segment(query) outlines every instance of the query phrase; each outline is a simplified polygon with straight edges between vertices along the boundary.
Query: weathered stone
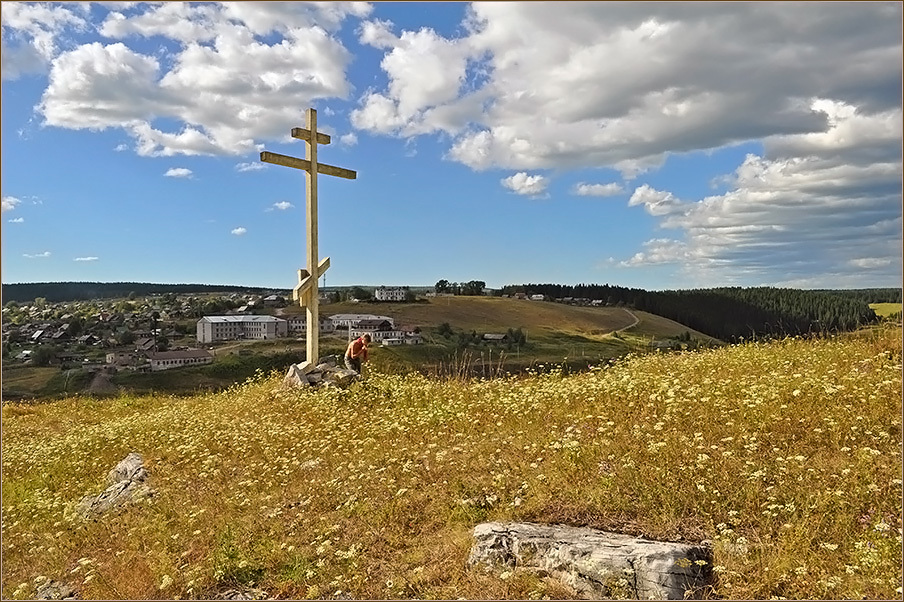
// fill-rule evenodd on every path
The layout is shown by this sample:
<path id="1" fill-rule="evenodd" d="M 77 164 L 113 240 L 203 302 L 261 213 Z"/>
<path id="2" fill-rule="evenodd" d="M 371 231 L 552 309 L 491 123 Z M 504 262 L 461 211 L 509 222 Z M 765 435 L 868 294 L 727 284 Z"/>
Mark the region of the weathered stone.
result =
<path id="1" fill-rule="evenodd" d="M 307 373 L 303 372 L 299 367 L 301 364 L 293 364 L 288 369 L 283 381 L 284 385 L 288 386 L 309 385 L 308 381 L 306 377 Z M 308 362 L 301 362 L 304 364 L 308 364 Z"/>
<path id="2" fill-rule="evenodd" d="M 245 588 L 243 589 L 229 589 L 217 594 L 216 599 L 221 600 L 249 601 L 252 600 L 269 600 L 271 599 L 265 591 L 254 588 Z"/>
<path id="3" fill-rule="evenodd" d="M 120 482 L 133 480 L 144 481 L 148 476 L 143 464 L 142 458 L 138 453 L 132 452 L 121 461 L 107 474 L 107 482 L 112 485 Z"/>
<path id="4" fill-rule="evenodd" d="M 309 384 L 314 385 L 318 384 L 323 381 L 323 376 L 321 372 L 317 371 L 308 374 L 306 377 Z"/>
<path id="5" fill-rule="evenodd" d="M 78 594 L 72 587 L 64 583 L 52 579 L 45 582 L 38 587 L 34 597 L 39 600 L 74 600 L 78 599 Z"/>
<path id="6" fill-rule="evenodd" d="M 320 368 L 319 367 L 315 367 L 313 363 L 309 361 L 305 360 L 305 361 L 298 363 L 294 365 L 302 374 L 307 374 Z"/>
<path id="7" fill-rule="evenodd" d="M 526 569 L 553 576 L 574 589 L 585 599 L 615 598 L 656 599 L 680 599 L 701 595 L 703 589 L 711 584 L 711 550 L 704 546 L 654 541 L 592 529 L 557 525 L 541 525 L 526 523 L 482 523 L 473 528 L 475 541 L 470 553 L 469 564 L 485 566 L 489 570 L 497 566 Z"/>
<path id="8" fill-rule="evenodd" d="M 337 360 L 335 356 L 330 355 L 319 359 L 319 363 L 316 367 L 316 369 L 322 372 L 326 371 L 337 366 Z"/>
<path id="9" fill-rule="evenodd" d="M 76 512 L 85 519 L 103 514 L 114 508 L 121 506 L 130 502 L 153 496 L 156 492 L 147 485 L 148 474 L 143 465 L 143 461 L 140 455 L 132 452 L 107 474 L 107 482 L 111 484 L 107 489 L 98 495 L 89 495 L 82 498 L 76 507 Z"/>
<path id="10" fill-rule="evenodd" d="M 351 383 L 359 376 L 356 371 L 347 369 L 339 369 L 335 370 L 332 370 L 324 376 L 326 379 L 338 385 L 343 386 Z"/>

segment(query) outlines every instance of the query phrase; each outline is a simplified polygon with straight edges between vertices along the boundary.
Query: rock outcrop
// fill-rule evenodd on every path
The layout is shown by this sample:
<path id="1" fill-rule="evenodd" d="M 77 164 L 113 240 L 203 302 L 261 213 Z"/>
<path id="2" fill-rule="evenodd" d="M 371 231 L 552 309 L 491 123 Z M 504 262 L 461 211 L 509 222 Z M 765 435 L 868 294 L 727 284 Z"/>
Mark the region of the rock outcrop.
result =
<path id="1" fill-rule="evenodd" d="M 134 501 L 153 496 L 156 492 L 147 485 L 148 473 L 144 467 L 142 457 L 134 452 L 129 454 L 108 473 L 107 478 L 109 485 L 101 494 L 84 496 L 75 509 L 82 518 L 88 519 L 101 515 L 113 509 Z"/>
<path id="2" fill-rule="evenodd" d="M 320 359 L 316 365 L 308 361 L 303 362 L 290 366 L 284 378 L 284 384 L 288 386 L 314 386 L 324 384 L 342 386 L 346 386 L 355 380 L 359 375 L 356 371 L 338 367 L 335 358 L 329 357 Z"/>
<path id="3" fill-rule="evenodd" d="M 35 596 L 36 600 L 78 600 L 78 593 L 70 586 L 62 582 L 54 580 L 47 580 L 37 588 Z"/>
<path id="4" fill-rule="evenodd" d="M 654 541 L 592 529 L 557 525 L 542 525 L 527 523 L 482 523 L 474 528 L 474 542 L 468 564 L 484 566 L 488 570 L 504 568 L 509 570 L 524 569 L 555 577 L 575 590 L 586 599 L 618 598 L 649 599 L 683 599 L 700 595 L 711 582 L 711 550 L 703 546 Z"/>
<path id="5" fill-rule="evenodd" d="M 233 588 L 217 593 L 215 599 L 219 600 L 238 601 L 267 600 L 272 600 L 264 590 L 246 587 L 237 589 Z"/>

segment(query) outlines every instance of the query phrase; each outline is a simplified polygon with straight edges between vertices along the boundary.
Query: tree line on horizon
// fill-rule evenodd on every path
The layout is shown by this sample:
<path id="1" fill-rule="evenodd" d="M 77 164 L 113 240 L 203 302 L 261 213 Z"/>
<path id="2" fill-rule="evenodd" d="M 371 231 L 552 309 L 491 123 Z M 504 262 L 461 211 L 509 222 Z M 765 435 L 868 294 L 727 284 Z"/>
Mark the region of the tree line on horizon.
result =
<path id="1" fill-rule="evenodd" d="M 652 291 L 608 285 L 523 284 L 503 286 L 501 294 L 541 294 L 551 299 L 578 298 L 604 301 L 608 305 L 628 307 L 662 316 L 719 339 L 730 341 L 752 337 L 848 331 L 879 321 L 869 303 L 901 303 L 901 289 L 811 290 L 765 287 L 727 287 L 708 289 Z"/>
<path id="2" fill-rule="evenodd" d="M 110 299 L 173 293 L 181 294 L 196 293 L 236 293 L 259 294 L 286 293 L 286 290 L 254 287 L 223 285 L 189 284 L 164 284 L 129 282 L 45 282 L 41 283 L 2 284 L 2 299 L 4 304 L 10 301 L 23 302 L 30 302 L 37 298 L 42 298 L 49 302 L 81 301 L 97 299 Z"/>

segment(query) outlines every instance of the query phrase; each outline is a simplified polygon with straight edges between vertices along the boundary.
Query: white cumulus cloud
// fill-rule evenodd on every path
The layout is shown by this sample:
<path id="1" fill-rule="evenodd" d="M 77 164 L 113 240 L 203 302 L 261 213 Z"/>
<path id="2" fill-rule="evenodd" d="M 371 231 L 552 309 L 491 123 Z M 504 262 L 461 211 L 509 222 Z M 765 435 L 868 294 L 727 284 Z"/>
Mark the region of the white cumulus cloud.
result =
<path id="1" fill-rule="evenodd" d="M 18 205 L 22 202 L 19 198 L 12 196 L 2 196 L 2 212 L 13 210 Z"/>
<path id="2" fill-rule="evenodd" d="M 44 252 L 36 254 L 23 254 L 24 257 L 29 259 L 44 258 L 52 256 L 50 251 L 44 251 Z"/>
<path id="3" fill-rule="evenodd" d="M 826 132 L 832 121 L 807 101 L 816 97 L 860 107 L 865 115 L 900 107 L 901 4 L 675 3 L 473 3 L 457 35 L 445 38 L 428 29 L 395 32 L 391 23 L 372 20 L 360 28 L 359 40 L 384 52 L 381 66 L 389 80 L 385 88 L 364 90 L 351 123 L 377 133 L 407 136 L 440 131 L 453 135 L 448 156 L 477 170 L 491 168 L 525 169 L 613 166 L 629 178 L 663 164 L 669 154 L 721 148 L 745 141 Z M 414 77 L 423 69 L 430 73 L 423 81 Z"/>
<path id="4" fill-rule="evenodd" d="M 84 257 L 77 257 L 73 259 L 73 261 L 80 262 L 93 262 L 99 260 L 99 257 L 93 256 L 86 256 Z"/>
<path id="5" fill-rule="evenodd" d="M 243 227 L 238 227 L 231 230 L 231 234 L 238 236 L 240 236 L 244 235 L 247 231 L 247 229 Z"/>
<path id="6" fill-rule="evenodd" d="M 573 193 L 580 196 L 598 196 L 603 197 L 612 196 L 620 194 L 625 191 L 619 183 L 595 184 L 588 184 L 580 181 L 574 188 Z"/>
<path id="7" fill-rule="evenodd" d="M 668 246 L 660 239 L 650 240 L 648 249 L 621 263 L 632 266 L 660 263 L 667 257 L 674 257 L 688 276 L 706 278 L 719 284 L 753 282 L 784 286 L 819 288 L 859 288 L 899 284 L 902 264 L 901 158 L 899 149 L 902 126 L 900 111 L 894 109 L 867 116 L 832 103 L 832 127 L 822 135 L 805 134 L 781 137 L 766 145 L 764 156 L 750 154 L 727 179 L 729 191 L 693 201 L 678 200 L 672 193 L 643 184 L 632 195 L 628 205 L 641 206 L 658 219 L 661 228 L 680 233 L 680 246 Z M 873 132 L 869 137 L 858 136 L 855 130 Z M 898 144 L 897 157 L 888 150 Z"/>
<path id="8" fill-rule="evenodd" d="M 447 39 L 426 26 L 416 31 L 406 31 L 397 36 L 392 33 L 392 24 L 385 21 L 372 21 L 364 24 L 359 31 L 361 43 L 388 50 L 380 64 L 390 80 L 386 93 L 370 91 L 361 98 L 359 108 L 351 112 L 350 120 L 355 127 L 383 133 L 397 133 L 414 134 L 437 130 L 458 131 L 465 123 L 464 116 L 459 116 L 459 120 L 450 119 L 452 112 L 447 108 L 459 104 L 458 95 L 466 81 L 468 61 L 471 50 L 467 41 Z"/>
<path id="9" fill-rule="evenodd" d="M 618 263 L 622 267 L 631 267 L 641 265 L 664 264 L 678 263 L 688 259 L 688 250 L 685 244 L 679 241 L 668 239 L 653 239 L 643 244 L 645 251 L 637 253 L 629 259 Z"/>
<path id="10" fill-rule="evenodd" d="M 334 33 L 348 18 L 364 18 L 373 10 L 367 3 L 226 3 L 197 4 L 177 3 L 138 4 L 126 10 L 113 9 L 97 29 L 111 43 L 82 44 L 52 55 L 48 85 L 37 108 L 46 125 L 70 129 L 121 129 L 133 139 L 136 152 L 144 156 L 206 155 L 241 155 L 261 149 L 263 141 L 284 139 L 286 125 L 303 119 L 303 108 L 326 98 L 346 99 L 351 89 L 345 72 L 353 57 Z M 136 49 L 133 41 L 159 36 L 174 52 L 152 56 Z"/>
<path id="11" fill-rule="evenodd" d="M 182 178 L 190 178 L 193 173 L 191 169 L 185 168 L 169 168 L 164 174 L 165 177 Z"/>
<path id="12" fill-rule="evenodd" d="M 273 208 L 280 210 L 287 210 L 295 206 L 293 204 L 287 201 L 281 201 L 273 204 Z"/>
<path id="13" fill-rule="evenodd" d="M 656 216 L 668 214 L 680 206 L 680 201 L 673 196 L 670 192 L 657 190 L 645 184 L 635 189 L 629 200 L 629 206 L 643 205 L 650 214 Z"/>
<path id="14" fill-rule="evenodd" d="M 245 172 L 256 171 L 265 169 L 267 164 L 260 162 L 243 162 L 236 164 L 235 169 L 239 172 Z"/>
<path id="15" fill-rule="evenodd" d="M 16 218 L 8 220 L 9 223 L 22 223 L 26 220 L 23 219 L 25 218 L 20 217 Z"/>
<path id="16" fill-rule="evenodd" d="M 538 195 L 543 193 L 546 189 L 548 185 L 548 181 L 544 176 L 538 175 L 529 175 L 524 172 L 520 172 L 501 180 L 502 185 L 507 188 L 520 195 Z"/>
<path id="17" fill-rule="evenodd" d="M 59 51 L 59 41 L 70 30 L 84 30 L 88 23 L 78 14 L 79 8 L 62 5 L 53 6 L 48 3 L 10 2 L 4 4 L 0 14 L 2 23 L 2 76 L 3 80 L 14 80 L 25 75 L 43 72 L 51 60 Z"/>

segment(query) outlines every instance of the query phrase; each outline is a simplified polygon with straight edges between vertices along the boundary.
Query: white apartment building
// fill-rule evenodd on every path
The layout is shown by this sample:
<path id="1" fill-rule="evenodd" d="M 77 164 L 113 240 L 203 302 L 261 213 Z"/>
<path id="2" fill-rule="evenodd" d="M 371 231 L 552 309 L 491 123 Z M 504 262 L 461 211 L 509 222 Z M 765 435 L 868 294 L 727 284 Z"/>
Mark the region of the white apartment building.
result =
<path id="1" fill-rule="evenodd" d="M 387 337 L 383 338 L 381 342 L 382 346 L 417 345 L 422 343 L 422 337 L 418 334 L 410 332 L 402 332 L 403 336 Z"/>
<path id="2" fill-rule="evenodd" d="M 402 344 L 418 344 L 422 341 L 420 335 L 396 327 L 386 320 L 373 320 L 368 319 L 359 321 L 358 325 L 349 329 L 349 340 L 356 338 L 365 334 L 370 334 L 372 342 L 381 343 L 387 346 L 401 343 L 395 342 L 400 340 Z"/>
<path id="3" fill-rule="evenodd" d="M 307 321 L 306 314 L 301 314 L 293 315 L 287 318 L 288 333 L 297 336 L 306 336 L 307 332 L 306 327 Z M 322 317 L 319 319 L 320 325 L 319 334 L 330 334 L 336 331 L 336 326 L 330 318 Z"/>
<path id="4" fill-rule="evenodd" d="M 267 315 L 232 315 L 228 316 L 206 316 L 200 319 L 197 324 L 197 339 L 200 344 L 226 340 L 249 339 L 261 340 L 287 336 L 288 330 L 288 324 L 286 320 Z"/>
<path id="5" fill-rule="evenodd" d="M 409 288 L 407 287 L 389 287 L 381 286 L 375 290 L 374 296 L 377 301 L 397 302 L 401 302 L 405 301 Z"/>
<path id="6" fill-rule="evenodd" d="M 350 329 L 349 338 L 351 340 L 366 334 L 371 335 L 371 340 L 375 343 L 381 343 L 384 339 L 391 338 L 404 338 L 406 333 L 404 331 L 393 329 L 377 330 L 353 328 Z"/>
<path id="7" fill-rule="evenodd" d="M 336 327 L 352 328 L 356 328 L 362 320 L 376 320 L 380 321 L 384 320 L 388 321 L 394 328 L 394 322 L 393 318 L 386 316 L 382 316 L 367 314 L 335 314 L 328 317 Z"/>
<path id="8" fill-rule="evenodd" d="M 151 371 L 159 371 L 176 368 L 188 365 L 194 365 L 209 364 L 213 362 L 213 357 L 208 351 L 195 349 L 193 350 L 157 352 L 152 352 L 148 354 Z"/>

